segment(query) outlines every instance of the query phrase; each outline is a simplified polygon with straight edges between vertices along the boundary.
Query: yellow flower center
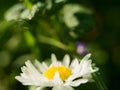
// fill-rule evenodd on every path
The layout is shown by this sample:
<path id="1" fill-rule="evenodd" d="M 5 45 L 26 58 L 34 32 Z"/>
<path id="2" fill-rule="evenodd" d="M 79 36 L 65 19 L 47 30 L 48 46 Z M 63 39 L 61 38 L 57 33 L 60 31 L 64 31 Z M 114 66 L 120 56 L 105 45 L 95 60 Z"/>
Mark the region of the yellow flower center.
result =
<path id="1" fill-rule="evenodd" d="M 53 66 L 51 67 L 47 70 L 46 71 L 44 74 L 44 76 L 48 78 L 49 80 L 54 78 L 55 72 L 57 71 L 59 73 L 60 77 L 62 80 L 66 80 L 72 73 L 70 69 L 64 66 Z"/>

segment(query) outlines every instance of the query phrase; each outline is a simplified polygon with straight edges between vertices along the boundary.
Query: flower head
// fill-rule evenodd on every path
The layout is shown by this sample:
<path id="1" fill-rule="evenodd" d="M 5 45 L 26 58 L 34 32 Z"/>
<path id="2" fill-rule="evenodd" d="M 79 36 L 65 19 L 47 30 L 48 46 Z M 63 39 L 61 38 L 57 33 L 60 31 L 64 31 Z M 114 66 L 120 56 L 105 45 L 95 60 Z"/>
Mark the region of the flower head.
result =
<path id="1" fill-rule="evenodd" d="M 86 44 L 82 42 L 77 42 L 76 45 L 76 49 L 77 53 L 83 56 L 85 56 L 88 52 L 88 48 Z"/>
<path id="2" fill-rule="evenodd" d="M 69 55 L 65 55 L 62 62 L 58 61 L 55 55 L 53 53 L 51 56 L 52 63 L 49 66 L 44 62 L 41 63 L 36 60 L 35 62 L 36 68 L 29 60 L 25 62 L 25 65 L 27 66 L 24 66 L 21 68 L 22 72 L 19 76 L 14 77 L 24 85 L 33 85 L 37 87 L 37 89 L 35 90 L 40 90 L 46 87 L 53 87 L 52 90 L 74 90 L 73 87 L 76 87 L 80 85 L 80 84 L 87 83 L 89 80 L 91 78 L 87 76 L 89 76 L 94 72 L 98 70 L 97 68 L 92 69 L 92 63 L 90 59 L 91 54 L 87 54 L 81 61 L 76 58 L 71 62 L 70 63 L 70 59 Z"/>

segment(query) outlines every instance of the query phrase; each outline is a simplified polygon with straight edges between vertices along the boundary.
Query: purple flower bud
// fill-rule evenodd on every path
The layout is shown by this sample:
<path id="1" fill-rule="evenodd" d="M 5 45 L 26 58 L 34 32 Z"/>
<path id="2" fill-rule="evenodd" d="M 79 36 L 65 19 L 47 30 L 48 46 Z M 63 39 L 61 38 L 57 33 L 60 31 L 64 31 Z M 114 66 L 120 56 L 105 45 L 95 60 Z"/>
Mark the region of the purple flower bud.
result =
<path id="1" fill-rule="evenodd" d="M 88 48 L 85 43 L 79 42 L 77 42 L 76 45 L 76 52 L 81 55 L 84 56 L 88 53 Z"/>

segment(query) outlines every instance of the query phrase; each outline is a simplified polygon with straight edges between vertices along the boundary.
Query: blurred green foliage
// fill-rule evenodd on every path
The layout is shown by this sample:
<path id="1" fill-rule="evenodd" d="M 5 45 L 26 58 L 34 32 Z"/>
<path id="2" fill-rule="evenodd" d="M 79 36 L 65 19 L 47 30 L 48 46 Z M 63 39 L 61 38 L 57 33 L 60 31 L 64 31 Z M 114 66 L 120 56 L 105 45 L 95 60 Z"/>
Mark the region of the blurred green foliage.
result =
<path id="1" fill-rule="evenodd" d="M 83 56 L 77 53 L 76 41 L 83 42 L 87 45 L 88 52 L 92 53 L 92 57 L 93 61 L 100 67 L 100 71 L 103 78 L 109 89 L 110 90 L 117 88 L 117 81 L 119 81 L 118 76 L 119 78 L 120 72 L 119 74 L 120 68 L 120 54 L 119 56 L 120 50 L 119 41 L 120 27 L 119 22 L 120 24 L 120 13 L 119 11 L 120 7 L 116 0 L 110 0 L 112 1 L 104 0 L 100 1 L 88 0 L 10 0 L 12 1 L 6 0 L 1 0 L 0 3 L 0 90 L 27 90 L 28 88 L 23 86 L 13 78 L 20 72 L 20 68 L 24 63 L 27 59 L 33 60 L 37 59 L 41 61 L 45 60 L 48 61 L 50 57 L 51 53 L 55 53 L 59 59 L 62 59 L 63 55 L 67 53 L 72 56 L 76 56 L 80 58 Z M 88 87 L 82 85 L 78 88 L 76 90 L 82 89 L 87 90 L 90 88 L 94 90 L 98 90 L 95 83 L 88 83 Z M 28 89 L 33 90 L 34 86 Z M 113 81 L 115 82 L 113 85 Z"/>

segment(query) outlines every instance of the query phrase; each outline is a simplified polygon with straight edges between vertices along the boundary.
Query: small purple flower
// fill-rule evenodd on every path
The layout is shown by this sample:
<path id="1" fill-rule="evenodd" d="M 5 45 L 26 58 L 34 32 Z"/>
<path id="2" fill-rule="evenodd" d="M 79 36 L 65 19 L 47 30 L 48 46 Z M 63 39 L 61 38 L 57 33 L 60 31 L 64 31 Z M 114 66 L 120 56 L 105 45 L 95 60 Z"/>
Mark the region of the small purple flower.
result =
<path id="1" fill-rule="evenodd" d="M 82 42 L 77 42 L 76 45 L 76 52 L 81 55 L 84 56 L 88 53 L 88 48 L 86 44 Z"/>

